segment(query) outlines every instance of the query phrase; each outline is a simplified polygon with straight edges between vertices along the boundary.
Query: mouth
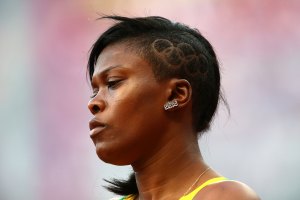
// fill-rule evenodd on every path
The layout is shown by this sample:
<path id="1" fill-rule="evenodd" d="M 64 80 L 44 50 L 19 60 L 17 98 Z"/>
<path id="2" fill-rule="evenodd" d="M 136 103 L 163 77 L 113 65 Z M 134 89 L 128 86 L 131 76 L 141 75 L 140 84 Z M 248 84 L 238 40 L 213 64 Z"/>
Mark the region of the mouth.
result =
<path id="1" fill-rule="evenodd" d="M 106 128 L 106 124 L 103 123 L 98 121 L 97 119 L 93 118 L 89 123 L 90 132 L 90 136 L 93 140 L 96 136 L 97 135 Z"/>

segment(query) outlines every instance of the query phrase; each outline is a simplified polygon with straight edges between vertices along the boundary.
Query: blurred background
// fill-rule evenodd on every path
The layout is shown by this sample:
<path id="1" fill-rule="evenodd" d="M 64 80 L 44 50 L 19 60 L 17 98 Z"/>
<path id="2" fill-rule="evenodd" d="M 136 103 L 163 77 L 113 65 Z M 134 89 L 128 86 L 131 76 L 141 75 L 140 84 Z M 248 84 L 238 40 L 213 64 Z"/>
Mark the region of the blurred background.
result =
<path id="1" fill-rule="evenodd" d="M 86 78 L 86 64 L 90 47 L 97 38 L 111 23 L 107 21 L 96 21 L 100 14 L 116 14 L 128 16 L 139 16 L 158 15 L 196 27 L 213 45 L 219 57 L 223 76 L 222 83 L 231 111 L 230 117 L 222 104 L 211 130 L 201 139 L 200 143 L 206 162 L 229 178 L 242 181 L 253 187 L 264 200 L 298 200 L 300 195 L 300 176 L 298 172 L 300 168 L 300 77 L 300 1 L 294 0 L 226 0 L 167 0 L 163 1 L 121 0 L 0 0 L 0 200 L 7 200 L 104 200 L 114 196 L 101 187 L 105 184 L 103 178 L 126 178 L 131 167 L 118 167 L 102 163 L 96 155 L 93 143 L 89 137 L 88 121 L 91 117 L 87 105 L 91 91 Z"/>

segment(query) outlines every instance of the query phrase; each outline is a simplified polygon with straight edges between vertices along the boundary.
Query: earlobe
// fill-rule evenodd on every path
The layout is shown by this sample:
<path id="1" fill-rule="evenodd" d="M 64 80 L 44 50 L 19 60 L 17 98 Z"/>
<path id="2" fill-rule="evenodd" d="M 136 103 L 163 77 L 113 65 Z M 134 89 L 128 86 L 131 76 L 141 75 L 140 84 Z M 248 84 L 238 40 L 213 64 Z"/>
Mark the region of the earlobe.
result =
<path id="1" fill-rule="evenodd" d="M 172 79 L 170 82 L 171 94 L 169 94 L 168 101 L 164 106 L 166 111 L 172 108 L 177 108 L 185 107 L 191 100 L 192 93 L 192 89 L 190 84 L 187 80 L 183 79 Z M 166 109 L 167 106 L 168 109 Z"/>

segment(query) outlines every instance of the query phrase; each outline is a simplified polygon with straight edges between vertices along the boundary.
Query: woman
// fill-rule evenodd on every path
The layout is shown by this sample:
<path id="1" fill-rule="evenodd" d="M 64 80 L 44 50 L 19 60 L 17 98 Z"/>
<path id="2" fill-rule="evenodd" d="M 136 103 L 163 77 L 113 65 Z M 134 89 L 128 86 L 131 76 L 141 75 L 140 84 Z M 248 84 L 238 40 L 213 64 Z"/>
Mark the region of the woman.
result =
<path id="1" fill-rule="evenodd" d="M 218 103 L 222 97 L 220 93 L 220 77 L 218 61 L 211 45 L 198 31 L 179 23 L 173 23 L 163 17 L 128 18 L 117 16 L 108 16 L 107 18 L 118 21 L 116 24 L 103 33 L 93 46 L 90 55 L 88 65 L 88 71 L 93 91 L 88 107 L 94 117 L 90 122 L 90 135 L 96 147 L 98 157 L 105 162 L 116 165 L 131 165 L 134 171 L 127 181 L 112 180 L 108 182 L 112 185 L 107 188 L 116 194 L 125 196 L 121 199 L 158 200 L 162 199 L 199 200 L 258 200 L 258 196 L 245 184 L 227 179 L 208 166 L 202 158 L 198 143 L 198 137 L 209 129 L 210 123 L 215 113 Z"/>

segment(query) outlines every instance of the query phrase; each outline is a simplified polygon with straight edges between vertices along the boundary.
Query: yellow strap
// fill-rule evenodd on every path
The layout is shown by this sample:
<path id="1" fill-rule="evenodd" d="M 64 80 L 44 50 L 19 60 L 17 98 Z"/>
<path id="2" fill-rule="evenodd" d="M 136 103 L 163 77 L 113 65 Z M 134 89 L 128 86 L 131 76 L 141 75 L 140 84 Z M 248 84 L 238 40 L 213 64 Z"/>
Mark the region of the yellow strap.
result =
<path id="1" fill-rule="evenodd" d="M 205 187 L 211 184 L 216 183 L 217 183 L 228 180 L 227 178 L 223 177 L 219 177 L 211 179 L 210 179 L 205 182 L 194 190 L 188 194 L 184 196 L 183 196 L 178 200 L 191 200 L 195 197 L 197 193 Z M 120 200 L 132 200 L 134 199 L 134 195 L 130 195 L 128 196 L 124 197 Z"/>
<path id="2" fill-rule="evenodd" d="M 120 200 L 133 200 L 134 199 L 134 195 L 129 195 L 125 197 Z"/>
<path id="3" fill-rule="evenodd" d="M 181 197 L 179 200 L 191 200 L 195 197 L 197 193 L 205 187 L 211 184 L 220 182 L 228 180 L 227 178 L 223 177 L 216 177 L 218 178 L 214 178 L 209 180 L 205 182 L 190 193 L 186 195 Z"/>

